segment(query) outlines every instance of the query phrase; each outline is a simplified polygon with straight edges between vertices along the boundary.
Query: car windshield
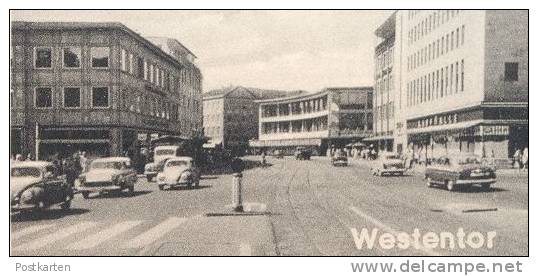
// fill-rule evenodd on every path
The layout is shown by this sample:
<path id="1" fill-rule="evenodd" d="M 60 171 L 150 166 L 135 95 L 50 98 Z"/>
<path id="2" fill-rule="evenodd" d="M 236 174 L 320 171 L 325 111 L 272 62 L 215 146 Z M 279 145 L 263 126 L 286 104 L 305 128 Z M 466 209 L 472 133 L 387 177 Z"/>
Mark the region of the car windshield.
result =
<path id="1" fill-rule="evenodd" d="M 171 149 L 160 149 L 162 150 L 158 150 L 154 153 L 158 156 L 163 155 L 175 155 L 175 150 Z"/>
<path id="2" fill-rule="evenodd" d="M 181 160 L 176 160 L 172 161 L 169 161 L 166 165 L 166 167 L 175 167 L 184 166 L 188 166 L 190 162 L 189 161 Z"/>
<path id="3" fill-rule="evenodd" d="M 36 178 L 40 177 L 41 173 L 41 172 L 39 168 L 31 167 L 18 167 L 16 168 L 12 168 L 11 171 L 11 177 L 31 177 Z"/>
<path id="4" fill-rule="evenodd" d="M 91 166 L 91 169 L 114 169 L 118 170 L 122 169 L 123 165 L 123 162 L 116 161 L 116 162 L 111 161 L 107 162 L 97 161 L 99 162 L 93 162 Z"/>
<path id="5" fill-rule="evenodd" d="M 458 157 L 455 161 L 457 162 L 455 163 L 459 165 L 476 164 L 480 164 L 480 162 L 477 156 L 461 156 L 463 157 Z"/>

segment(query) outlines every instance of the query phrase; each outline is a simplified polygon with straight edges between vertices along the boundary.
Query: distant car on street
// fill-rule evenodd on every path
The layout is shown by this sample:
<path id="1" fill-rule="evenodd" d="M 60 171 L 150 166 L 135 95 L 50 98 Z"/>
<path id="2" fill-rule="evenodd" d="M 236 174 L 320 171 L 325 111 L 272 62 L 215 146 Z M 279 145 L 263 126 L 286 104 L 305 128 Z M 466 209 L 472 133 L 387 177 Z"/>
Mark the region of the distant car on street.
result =
<path id="1" fill-rule="evenodd" d="M 134 191 L 134 186 L 137 180 L 137 173 L 131 166 L 131 160 L 127 157 L 109 157 L 105 158 L 99 158 L 91 162 L 89 171 L 79 176 L 79 183 L 77 190 L 82 194 L 84 198 L 89 198 L 89 194 L 93 192 L 101 193 L 127 190 L 131 195 Z"/>
<path id="2" fill-rule="evenodd" d="M 347 154 L 343 151 L 339 151 L 335 152 L 331 159 L 331 164 L 334 166 L 347 166 L 348 164 L 348 159 Z"/>
<path id="3" fill-rule="evenodd" d="M 305 147 L 297 147 L 294 153 L 295 159 L 298 160 L 310 160 L 311 158 L 312 153 L 311 150 Z"/>
<path id="4" fill-rule="evenodd" d="M 10 167 L 10 203 L 12 212 L 35 210 L 38 211 L 43 210 L 53 205 L 59 204 L 60 207 L 65 210 L 70 208 L 73 197 L 73 187 L 67 183 L 65 176 L 56 175 L 54 167 L 52 163 L 43 161 L 27 161 L 14 163 Z"/>
<path id="5" fill-rule="evenodd" d="M 376 176 L 391 175 L 398 175 L 402 176 L 405 172 L 405 166 L 404 162 L 397 154 L 387 153 L 382 153 L 376 160 L 372 161 L 370 170 L 371 170 L 372 175 Z"/>
<path id="6" fill-rule="evenodd" d="M 453 191 L 459 186 L 469 187 L 473 185 L 480 185 L 485 190 L 489 189 L 496 181 L 496 177 L 495 170 L 490 166 L 481 164 L 479 157 L 471 154 L 463 154 L 437 159 L 435 163 L 427 167 L 425 171 L 425 178 L 427 182 L 427 186 L 431 187 L 435 185 L 445 187 L 448 191 Z"/>
<path id="7" fill-rule="evenodd" d="M 273 156 L 278 159 L 280 159 L 284 158 L 284 153 L 280 150 L 276 150 L 273 152 Z"/>
<path id="8" fill-rule="evenodd" d="M 145 165 L 144 174 L 146 177 L 148 182 L 152 181 L 155 176 L 161 171 L 162 171 L 165 161 L 170 158 L 180 156 L 180 147 L 175 145 L 167 146 L 157 146 L 154 151 L 153 162 Z"/>
<path id="9" fill-rule="evenodd" d="M 200 170 L 191 157 L 175 157 L 167 160 L 164 165 L 163 170 L 157 176 L 157 180 L 158 186 L 160 190 L 164 190 L 166 186 L 172 188 L 181 185 L 185 185 L 190 188 L 193 186 L 197 189 L 199 187 L 200 175 L 201 174 Z"/>

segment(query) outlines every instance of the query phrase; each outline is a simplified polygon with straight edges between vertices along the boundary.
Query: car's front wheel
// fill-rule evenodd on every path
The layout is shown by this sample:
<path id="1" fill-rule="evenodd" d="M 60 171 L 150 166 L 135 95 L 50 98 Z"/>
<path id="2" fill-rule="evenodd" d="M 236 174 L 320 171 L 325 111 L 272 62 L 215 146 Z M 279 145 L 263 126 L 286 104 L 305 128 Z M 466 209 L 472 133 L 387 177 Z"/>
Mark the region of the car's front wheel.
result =
<path id="1" fill-rule="evenodd" d="M 134 185 L 132 185 L 128 187 L 128 192 L 130 196 L 134 195 Z"/>
<path id="2" fill-rule="evenodd" d="M 485 184 L 483 184 L 482 183 L 481 188 L 486 191 L 489 190 L 490 190 L 491 186 L 491 184 L 489 183 Z"/>
<path id="3" fill-rule="evenodd" d="M 165 185 L 158 185 L 159 190 L 164 190 Z"/>
<path id="4" fill-rule="evenodd" d="M 84 199 L 88 199 L 89 197 L 89 192 L 81 192 L 82 195 Z"/>
<path id="5" fill-rule="evenodd" d="M 66 201 L 61 204 L 60 203 L 60 208 L 63 210 L 69 210 L 71 207 L 71 199 L 70 199 Z"/>
<path id="6" fill-rule="evenodd" d="M 153 176 L 149 175 L 147 175 L 146 178 L 147 178 L 147 182 L 151 182 L 153 178 Z"/>

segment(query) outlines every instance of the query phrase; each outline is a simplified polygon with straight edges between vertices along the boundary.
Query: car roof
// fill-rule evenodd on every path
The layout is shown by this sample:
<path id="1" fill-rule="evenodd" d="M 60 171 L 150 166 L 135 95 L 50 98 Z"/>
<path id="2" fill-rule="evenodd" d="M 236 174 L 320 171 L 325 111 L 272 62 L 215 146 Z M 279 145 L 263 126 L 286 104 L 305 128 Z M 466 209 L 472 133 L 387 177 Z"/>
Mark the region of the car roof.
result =
<path id="1" fill-rule="evenodd" d="M 11 167 L 32 167 L 41 168 L 52 165 L 52 163 L 47 161 L 22 161 L 20 162 L 15 162 L 11 164 Z"/>
<path id="2" fill-rule="evenodd" d="M 106 157 L 102 158 L 99 158 L 94 160 L 93 162 L 126 162 L 130 162 L 130 158 L 128 157 Z"/>
<path id="3" fill-rule="evenodd" d="M 171 158 L 167 160 L 167 163 L 171 161 L 192 161 L 192 158 L 190 157 L 185 157 L 181 156 L 183 157 L 177 157 Z"/>

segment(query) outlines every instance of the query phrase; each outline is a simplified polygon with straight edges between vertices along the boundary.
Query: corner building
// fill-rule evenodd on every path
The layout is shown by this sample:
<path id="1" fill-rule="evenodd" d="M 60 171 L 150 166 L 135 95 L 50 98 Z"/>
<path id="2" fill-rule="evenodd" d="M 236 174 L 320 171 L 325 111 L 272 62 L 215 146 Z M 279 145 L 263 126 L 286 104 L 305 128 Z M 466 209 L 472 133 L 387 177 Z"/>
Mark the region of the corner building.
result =
<path id="1" fill-rule="evenodd" d="M 36 22 L 11 22 L 11 39 L 11 153 L 31 154 L 42 160 L 53 154 L 65 155 L 82 149 L 95 156 L 117 155 L 135 151 L 152 137 L 166 134 L 183 136 L 188 139 L 201 134 L 201 73 L 188 59 L 179 59 L 167 53 L 149 41 L 120 23 Z M 186 112 L 194 113 L 192 121 L 184 119 Z M 192 92 L 185 95 L 185 88 Z"/>
<path id="2" fill-rule="evenodd" d="M 506 161 L 511 157 L 517 148 L 528 147 L 528 10 L 408 10 L 394 13 L 395 46 L 399 44 L 400 53 L 393 58 L 401 61 L 399 65 L 400 73 L 393 80 L 401 85 L 395 92 L 400 95 L 401 105 L 396 113 L 401 113 L 403 131 L 406 138 L 395 142 L 407 146 L 414 151 L 423 152 L 430 158 L 452 153 L 467 152 Z"/>

